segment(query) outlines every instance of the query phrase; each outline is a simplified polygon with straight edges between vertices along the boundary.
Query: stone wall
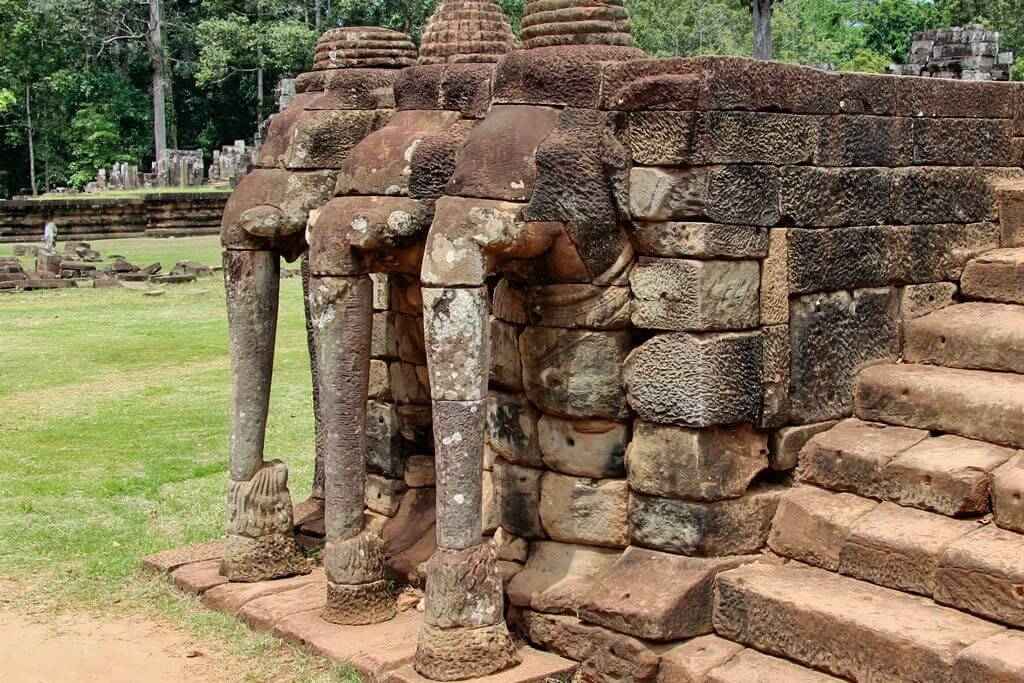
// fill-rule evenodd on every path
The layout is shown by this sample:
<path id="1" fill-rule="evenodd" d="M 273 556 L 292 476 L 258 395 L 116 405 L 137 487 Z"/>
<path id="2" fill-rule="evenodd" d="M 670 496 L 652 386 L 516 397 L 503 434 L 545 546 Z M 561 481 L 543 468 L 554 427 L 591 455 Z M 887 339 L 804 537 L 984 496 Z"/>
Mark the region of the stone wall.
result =
<path id="1" fill-rule="evenodd" d="M 900 75 L 904 75 L 972 80 L 1009 80 L 1014 57 L 1013 52 L 999 52 L 999 33 L 988 30 L 981 24 L 973 24 L 963 27 L 939 28 L 912 34 L 907 64 L 890 65 L 890 72 Z"/>
<path id="2" fill-rule="evenodd" d="M 54 221 L 61 239 L 91 240 L 149 235 L 158 237 L 215 234 L 219 232 L 221 219 L 229 194 L 225 192 L 203 193 L 153 193 L 138 197 L 101 199 L 88 197 L 50 200 L 12 200 L 0 202 L 0 243 L 41 240 L 45 222 Z"/>

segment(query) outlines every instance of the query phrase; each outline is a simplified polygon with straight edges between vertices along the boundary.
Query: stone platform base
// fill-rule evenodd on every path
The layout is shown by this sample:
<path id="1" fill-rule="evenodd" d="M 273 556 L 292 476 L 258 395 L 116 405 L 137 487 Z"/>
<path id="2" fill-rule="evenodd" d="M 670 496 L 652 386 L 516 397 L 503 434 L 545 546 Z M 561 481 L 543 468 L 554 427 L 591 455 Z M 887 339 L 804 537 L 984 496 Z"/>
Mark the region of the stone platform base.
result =
<path id="1" fill-rule="evenodd" d="M 203 603 L 210 608 L 237 616 L 254 629 L 271 631 L 282 638 L 305 647 L 336 662 L 352 664 L 368 683 L 428 683 L 412 667 L 419 628 L 423 622 L 422 614 L 416 610 L 405 611 L 389 622 L 363 626 L 343 626 L 326 622 L 319 616 L 327 600 L 327 582 L 322 568 L 306 576 L 251 583 L 232 583 L 218 573 L 224 541 L 218 540 L 167 551 L 146 558 L 141 562 L 144 569 L 166 575 L 183 591 L 202 596 Z M 567 680 L 577 666 L 576 662 L 523 645 L 519 651 L 522 663 L 515 668 L 489 676 L 471 680 L 489 683 L 543 683 L 550 679 Z"/>

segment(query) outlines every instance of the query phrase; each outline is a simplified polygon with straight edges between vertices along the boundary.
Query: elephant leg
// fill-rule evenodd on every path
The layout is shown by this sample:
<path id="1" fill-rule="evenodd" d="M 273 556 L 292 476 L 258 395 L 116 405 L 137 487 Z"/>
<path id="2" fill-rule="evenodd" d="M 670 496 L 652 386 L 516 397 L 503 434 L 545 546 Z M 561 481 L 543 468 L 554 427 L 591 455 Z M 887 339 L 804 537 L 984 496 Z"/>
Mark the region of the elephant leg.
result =
<path id="1" fill-rule="evenodd" d="M 325 516 L 326 538 L 324 562 L 328 583 L 328 599 L 322 615 L 325 620 L 340 624 L 370 624 L 392 619 L 398 611 L 384 578 L 384 549 L 381 537 L 364 529 L 367 405 L 372 326 L 372 283 L 368 275 L 350 276 L 314 276 L 311 280 L 312 319 L 317 348 L 319 396 L 324 425 Z"/>
<path id="2" fill-rule="evenodd" d="M 430 374 L 437 477 L 437 550 L 428 563 L 424 623 L 419 636 L 415 662 L 416 671 L 428 678 L 448 681 L 485 676 L 518 664 L 518 657 L 504 620 L 502 580 L 498 574 L 495 547 L 483 539 L 481 502 L 483 452 L 490 353 L 487 290 L 482 286 L 459 288 L 423 288 L 424 328 Z"/>
<path id="3" fill-rule="evenodd" d="M 323 438 L 324 426 L 319 397 L 318 366 L 318 359 L 313 327 L 310 294 L 310 283 L 311 277 L 308 257 L 304 257 L 301 266 L 304 308 L 308 349 L 309 353 L 312 379 L 312 399 L 314 418 L 314 444 L 315 452 L 314 475 L 311 497 L 322 501 L 325 495 L 324 490 L 325 483 Z"/>
<path id="4" fill-rule="evenodd" d="M 230 469 L 227 536 L 221 573 L 234 581 L 259 581 L 310 572 L 310 566 L 294 539 L 292 502 L 288 488 L 288 469 L 281 461 L 264 462 L 264 447 L 272 376 L 278 309 L 279 279 L 279 256 L 270 250 L 226 250 L 224 254 L 224 271 L 228 310 L 229 342 L 233 384 L 229 451 Z"/>

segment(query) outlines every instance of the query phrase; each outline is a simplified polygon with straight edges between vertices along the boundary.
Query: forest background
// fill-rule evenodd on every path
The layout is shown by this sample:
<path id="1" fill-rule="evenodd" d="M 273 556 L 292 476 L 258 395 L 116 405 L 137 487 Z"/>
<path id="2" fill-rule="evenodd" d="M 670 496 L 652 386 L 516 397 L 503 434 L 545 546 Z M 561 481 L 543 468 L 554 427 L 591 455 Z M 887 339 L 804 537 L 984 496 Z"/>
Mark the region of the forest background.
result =
<path id="1" fill-rule="evenodd" d="M 38 190 L 63 186 L 81 187 L 94 177 L 95 169 L 123 160 L 147 169 L 154 158 L 153 89 L 157 63 L 163 84 L 168 148 L 212 150 L 241 138 L 251 141 L 258 122 L 274 110 L 274 83 L 308 69 L 318 33 L 332 26 L 377 25 L 408 32 L 417 39 L 438 0 L 0 0 L 0 197 L 26 192 L 29 185 L 29 112 Z M 776 0 L 772 28 L 775 60 L 879 73 L 891 63 L 905 60 L 911 32 L 978 21 L 1001 33 L 1000 49 L 1019 55 L 1012 72 L 1015 79 L 1024 78 L 1024 0 Z M 750 55 L 754 40 L 750 0 L 626 0 L 638 45 L 655 57 L 705 54 Z M 525 0 L 499 0 L 517 31 Z M 159 8 L 162 43 L 154 52 L 152 22 L 154 4 Z"/>

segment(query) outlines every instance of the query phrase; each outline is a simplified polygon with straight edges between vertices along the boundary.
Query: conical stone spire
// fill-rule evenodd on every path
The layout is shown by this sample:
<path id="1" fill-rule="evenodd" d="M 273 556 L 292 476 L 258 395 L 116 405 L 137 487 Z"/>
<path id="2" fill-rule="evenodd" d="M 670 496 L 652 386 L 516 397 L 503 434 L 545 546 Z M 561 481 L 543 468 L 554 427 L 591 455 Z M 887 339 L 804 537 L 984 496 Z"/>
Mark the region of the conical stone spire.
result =
<path id="1" fill-rule="evenodd" d="M 421 40 L 419 64 L 432 64 L 458 62 L 465 63 L 495 63 L 505 54 L 515 48 L 512 30 L 500 7 L 492 0 L 441 0 L 435 12 L 427 23 Z"/>
<path id="2" fill-rule="evenodd" d="M 521 32 L 524 48 L 532 48 L 575 45 L 632 46 L 629 18 L 623 0 L 529 0 L 526 5 Z"/>
<path id="3" fill-rule="evenodd" d="M 328 30 L 321 35 L 318 42 L 314 60 L 314 70 L 321 70 L 351 68 L 401 68 L 416 64 L 417 53 L 415 45 L 407 34 L 383 28 L 371 27 L 342 27 Z"/>

